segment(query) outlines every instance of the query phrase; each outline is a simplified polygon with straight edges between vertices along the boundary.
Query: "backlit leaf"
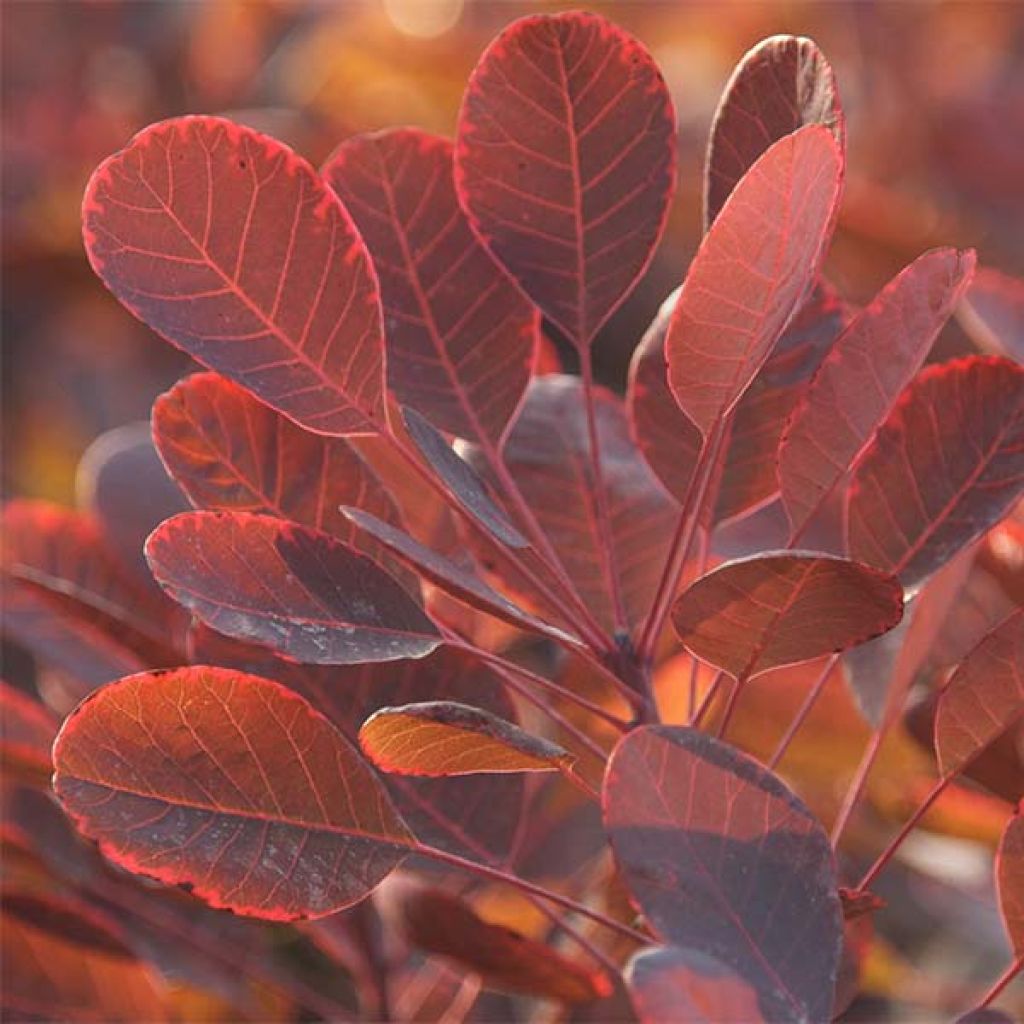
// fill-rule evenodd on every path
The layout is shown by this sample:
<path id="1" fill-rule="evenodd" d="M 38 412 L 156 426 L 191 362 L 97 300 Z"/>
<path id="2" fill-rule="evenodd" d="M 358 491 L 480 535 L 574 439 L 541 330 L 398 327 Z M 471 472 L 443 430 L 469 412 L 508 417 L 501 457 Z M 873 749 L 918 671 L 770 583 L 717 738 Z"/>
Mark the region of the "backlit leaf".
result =
<path id="1" fill-rule="evenodd" d="M 1009 510 L 1024 486 L 1024 368 L 997 357 L 972 357 L 926 368 L 906 390 L 855 471 L 848 496 L 848 549 L 850 556 L 898 575 L 909 589 L 918 584 L 996 522 Z"/>
<path id="2" fill-rule="evenodd" d="M 1024 816 L 1017 812 L 1009 821 L 1003 834 L 996 857 L 996 876 L 1000 910 L 1010 943 L 1016 957 L 1024 957 Z"/>
<path id="3" fill-rule="evenodd" d="M 438 629 L 401 585 L 375 562 L 327 534 L 268 516 L 245 513 L 194 512 L 181 514 L 161 525 L 147 541 L 146 554 L 155 577 L 169 594 L 219 633 L 272 647 L 300 661 L 323 664 L 342 664 L 422 657 L 442 643 Z"/>
<path id="4" fill-rule="evenodd" d="M 800 530 L 823 504 L 868 447 L 907 384 L 919 370 L 938 335 L 970 281 L 976 260 L 973 252 L 941 249 L 926 253 L 899 274 L 857 316 L 833 346 L 808 385 L 787 424 L 777 456 L 783 501 L 794 533 Z"/>
<path id="5" fill-rule="evenodd" d="M 831 131 L 841 152 L 845 143 L 845 122 L 832 69 L 814 41 L 803 37 L 779 35 L 762 40 L 741 59 L 726 86 L 713 120 L 705 173 L 705 230 L 714 221 L 728 197 L 747 170 L 772 143 L 806 125 L 821 124 Z"/>
<path id="6" fill-rule="evenodd" d="M 692 653 L 743 680 L 760 672 L 847 649 L 891 629 L 902 619 L 903 591 L 897 580 L 867 566 L 823 554 L 769 553 L 727 563 L 700 578 L 677 599 L 672 611 L 672 623 L 681 641 Z"/>
<path id="7" fill-rule="evenodd" d="M 735 189 L 705 237 L 687 273 L 670 325 L 665 345 L 669 385 L 681 409 L 704 435 L 734 406 L 766 360 L 772 348 L 812 285 L 822 260 L 839 194 L 843 167 L 841 154 L 827 128 L 816 125 L 805 127 L 773 144 L 753 165 Z"/>
<path id="8" fill-rule="evenodd" d="M 522 18 L 503 31 L 484 53 L 470 79 L 460 112 L 455 163 L 459 198 L 481 240 L 527 294 L 578 347 L 587 345 L 645 270 L 663 229 L 675 181 L 675 116 L 664 80 L 649 53 L 633 38 L 603 18 L 578 11 Z"/>
<path id="9" fill-rule="evenodd" d="M 484 773 L 560 771 L 574 760 L 568 752 L 547 740 L 531 735 L 513 724 L 478 708 L 450 701 L 433 701 L 380 709 L 365 722 L 359 732 L 359 742 L 363 751 L 379 769 L 393 774 L 438 777 Z"/>
<path id="10" fill-rule="evenodd" d="M 1024 717 L 1024 609 L 1019 609 L 992 631 L 971 651 L 957 669 L 939 696 L 935 725 L 935 747 L 940 769 L 944 775 L 954 774 Z"/>
<path id="11" fill-rule="evenodd" d="M 364 245 L 344 208 L 311 166 L 278 141 L 218 117 L 184 117 L 150 125 L 93 173 L 82 207 L 86 249 L 96 274 L 129 310 L 168 340 L 213 370 L 223 373 L 298 423 L 323 434 L 374 433 L 383 413 L 383 340 L 377 280 Z"/>
<path id="12" fill-rule="evenodd" d="M 283 920 L 322 916 L 362 900 L 405 856 L 414 841 L 379 782 L 342 735 L 299 696 L 268 680 L 228 670 L 203 666 L 129 677 L 97 691 L 66 720 L 54 748 L 56 794 L 83 833 L 97 840 L 103 853 L 122 866 L 170 884 L 186 884 L 208 903 L 250 916 Z"/>
<path id="13" fill-rule="evenodd" d="M 321 172 L 350 213 L 374 261 L 380 283 L 385 326 L 388 383 L 400 404 L 416 409 L 441 430 L 469 440 L 498 445 L 522 397 L 531 372 L 539 326 L 537 314 L 511 284 L 473 234 L 455 196 L 452 143 L 414 128 L 403 128 L 346 139 L 327 161 Z"/>
<path id="14" fill-rule="evenodd" d="M 618 864 L 633 897 L 660 938 L 718 960 L 760 992 L 770 993 L 787 1007 L 787 1019 L 809 1022 L 829 1020 L 842 944 L 842 916 L 830 843 L 820 824 L 780 780 L 748 756 L 696 730 L 666 726 L 643 726 L 626 735 L 612 754 L 604 785 L 604 821 Z"/>

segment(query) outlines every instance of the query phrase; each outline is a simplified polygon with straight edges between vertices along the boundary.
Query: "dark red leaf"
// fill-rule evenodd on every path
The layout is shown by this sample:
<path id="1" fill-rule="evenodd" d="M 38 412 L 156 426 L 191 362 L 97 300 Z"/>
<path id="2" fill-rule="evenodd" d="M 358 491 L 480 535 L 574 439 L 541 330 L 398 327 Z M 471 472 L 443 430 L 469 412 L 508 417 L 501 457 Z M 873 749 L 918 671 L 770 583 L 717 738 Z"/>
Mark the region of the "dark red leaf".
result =
<path id="1" fill-rule="evenodd" d="M 360 535 L 337 510 L 340 504 L 355 504 L 392 523 L 399 518 L 395 505 L 373 471 L 347 441 L 309 433 L 249 395 L 243 388 L 212 372 L 189 376 L 155 401 L 152 417 L 153 436 L 163 461 L 196 508 L 270 513 L 351 541 Z"/>
<path id="2" fill-rule="evenodd" d="M 322 664 L 345 664 L 422 657 L 443 642 L 436 627 L 400 584 L 373 561 L 326 534 L 268 516 L 245 513 L 194 512 L 181 514 L 161 525 L 147 541 L 146 554 L 155 577 L 172 597 L 217 631 L 236 638 L 269 646 L 301 661 Z"/>
<path id="3" fill-rule="evenodd" d="M 664 726 L 642 726 L 625 736 L 612 754 L 604 785 L 604 820 L 617 862 L 633 897 L 660 937 L 718 960 L 758 991 L 771 992 L 786 1004 L 792 1020 L 829 1021 L 842 944 L 842 917 L 830 844 L 820 824 L 778 778 L 744 754 L 696 730 Z"/>
<path id="4" fill-rule="evenodd" d="M 996 857 L 996 875 L 1000 910 L 1009 940 L 1015 956 L 1024 959 L 1024 816 L 1018 812 L 1009 820 L 1000 842 Z"/>
<path id="5" fill-rule="evenodd" d="M 402 409 L 402 415 L 405 426 L 416 447 L 427 463 L 444 482 L 460 506 L 479 524 L 493 536 L 509 547 L 518 548 L 528 547 L 529 543 L 512 524 L 504 512 L 489 495 L 483 482 L 472 467 L 456 453 L 449 442 L 419 413 L 411 409 Z"/>
<path id="6" fill-rule="evenodd" d="M 688 271 L 670 324 L 665 346 L 669 385 L 680 407 L 704 436 L 735 404 L 753 380 L 817 276 L 839 197 L 843 166 L 841 154 L 827 128 L 815 125 L 806 127 L 772 145 L 744 175 L 704 239 Z"/>
<path id="7" fill-rule="evenodd" d="M 1001 518 L 1020 494 L 1024 480 L 1024 368 L 997 357 L 972 357 L 926 368 L 906 390 L 855 471 L 848 496 L 848 550 L 851 556 L 897 574 L 908 588 L 913 588 Z"/>
<path id="8" fill-rule="evenodd" d="M 794 534 L 801 531 L 864 453 L 893 408 L 901 392 L 919 370 L 938 335 L 970 281 L 976 260 L 973 252 L 941 249 L 926 253 L 896 276 L 856 318 L 838 339 L 818 369 L 789 418 L 778 452 L 779 477 L 783 500 Z"/>
<path id="9" fill-rule="evenodd" d="M 218 117 L 186 117 L 160 122 L 145 129 L 93 173 L 83 203 L 84 238 L 92 267 L 118 299 L 141 320 L 203 364 L 226 375 L 298 423 L 323 434 L 373 433 L 383 414 L 383 340 L 377 280 L 364 245 L 343 206 L 310 165 L 278 141 Z"/>
<path id="10" fill-rule="evenodd" d="M 761 154 L 774 142 L 806 125 L 821 124 L 831 131 L 841 152 L 845 145 L 845 121 L 839 100 L 834 74 L 823 54 L 811 39 L 779 34 L 761 41 L 743 57 L 730 78 L 714 115 L 705 171 L 705 229 L 709 228 L 736 185 Z"/>
<path id="11" fill-rule="evenodd" d="M 663 229 L 675 182 L 675 117 L 668 90 L 650 54 L 633 38 L 600 16 L 579 12 L 521 18 L 500 34 L 482 56 L 468 84 L 460 114 L 455 158 L 458 195 L 479 237 L 534 302 L 578 347 L 586 346 L 632 288 L 648 264 Z"/>
<path id="12" fill-rule="evenodd" d="M 268 680 L 218 668 L 196 667 L 129 677 L 92 694 L 65 723 L 54 747 L 54 790 L 83 833 L 97 840 L 103 853 L 122 866 L 170 884 L 186 884 L 208 903 L 250 916 L 282 920 L 322 916 L 362 900 L 403 859 L 414 841 L 377 779 L 342 735 L 299 696 Z"/>
<path id="13" fill-rule="evenodd" d="M 970 761 L 1024 717 L 1024 609 L 1019 609 L 984 638 L 958 667 L 939 697 L 935 723 L 935 747 L 940 769 L 944 776 L 956 774 Z"/>
<path id="14" fill-rule="evenodd" d="M 52 770 L 50 751 L 59 723 L 49 710 L 23 692 L 0 680 L 0 764 L 6 777 L 23 776 L 30 781 L 39 782 L 45 780 Z"/>
<path id="15" fill-rule="evenodd" d="M 482 709 L 451 701 L 433 701 L 380 709 L 362 724 L 358 739 L 363 752 L 380 769 L 392 774 L 435 777 L 492 773 L 560 771 L 572 764 L 574 758 L 562 748 Z"/>
<path id="16" fill-rule="evenodd" d="M 979 267 L 972 282 L 957 311 L 957 318 L 970 336 L 985 351 L 1009 357 L 1024 363 L 1024 280 L 1007 275 L 988 267 Z"/>
<path id="17" fill-rule="evenodd" d="M 453 177 L 452 143 L 414 128 L 403 128 L 347 139 L 326 162 L 321 172 L 349 211 L 373 259 L 379 277 L 385 321 L 388 382 L 399 403 L 418 410 L 442 431 L 498 448 L 530 378 L 539 326 L 537 313 L 525 302 L 474 236 L 457 200 Z"/>
<path id="18" fill-rule="evenodd" d="M 677 600 L 672 611 L 672 624 L 684 645 L 699 657 L 743 680 L 772 668 L 805 661 L 852 647 L 894 627 L 903 615 L 903 591 L 897 580 L 868 566 L 825 555 L 786 552 L 765 554 L 726 563 L 692 584 Z"/>
<path id="19" fill-rule="evenodd" d="M 795 1019 L 792 1008 L 769 987 L 759 991 L 732 968 L 713 956 L 696 949 L 669 946 L 641 950 L 626 966 L 625 977 L 640 1024 L 665 1024 L 671 1020 L 691 1024 L 717 1024 L 724 1021 L 742 1021 L 746 1024 L 762 1024 L 767 1021 L 787 1021 Z"/>

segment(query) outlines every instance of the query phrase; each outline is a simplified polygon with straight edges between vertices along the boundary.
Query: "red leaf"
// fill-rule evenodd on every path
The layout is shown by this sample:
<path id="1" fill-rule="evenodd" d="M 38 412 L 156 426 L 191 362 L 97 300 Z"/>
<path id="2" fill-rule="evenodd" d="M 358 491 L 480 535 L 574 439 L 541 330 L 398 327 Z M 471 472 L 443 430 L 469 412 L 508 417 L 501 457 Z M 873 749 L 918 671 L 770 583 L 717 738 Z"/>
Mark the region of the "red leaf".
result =
<path id="1" fill-rule="evenodd" d="M 656 932 L 670 942 L 716 958 L 759 991 L 772 992 L 787 1004 L 792 1020 L 829 1020 L 842 943 L 842 918 L 831 848 L 819 823 L 779 779 L 744 754 L 696 730 L 664 726 L 642 726 L 621 739 L 610 760 L 604 786 L 604 820 L 617 862 L 633 897 Z"/>
<path id="2" fill-rule="evenodd" d="M 841 154 L 828 130 L 818 125 L 806 127 L 772 145 L 744 175 L 704 239 L 687 274 L 670 324 L 665 347 L 670 387 L 681 409 L 706 437 L 714 424 L 730 411 L 756 375 L 817 276 L 839 196 L 843 166 Z"/>
<path id="3" fill-rule="evenodd" d="M 1002 836 L 996 856 L 996 873 L 1000 912 L 1015 956 L 1024 959 L 1024 818 L 1019 812 L 1010 819 Z"/>
<path id="4" fill-rule="evenodd" d="M 712 125 L 705 171 L 705 230 L 709 228 L 737 184 L 762 153 L 773 143 L 805 125 L 822 124 L 830 130 L 841 153 L 845 145 L 845 121 L 839 100 L 834 74 L 823 54 L 811 39 L 779 34 L 761 41 L 743 57 L 734 71 L 718 105 Z"/>
<path id="5" fill-rule="evenodd" d="M 163 461 L 196 508 L 269 513 L 353 541 L 360 535 L 337 510 L 340 504 L 356 504 L 386 521 L 398 521 L 395 505 L 373 471 L 345 440 L 310 434 L 248 394 L 243 388 L 211 372 L 189 376 L 155 401 L 152 414 L 153 436 Z"/>
<path id="6" fill-rule="evenodd" d="M 478 708 L 451 701 L 433 701 L 379 709 L 359 729 L 359 743 L 364 753 L 380 769 L 392 774 L 435 777 L 492 773 L 559 771 L 572 764 L 574 758 L 558 745 L 528 733 L 511 723 Z"/>
<path id="7" fill-rule="evenodd" d="M 413 127 L 354 137 L 342 143 L 321 169 L 323 175 L 350 213 L 367 246 L 379 276 L 386 328 L 388 382 L 399 403 L 416 409 L 443 432 L 498 447 L 530 378 L 539 327 L 537 313 L 524 301 L 473 234 L 455 196 L 452 143 Z"/>
<path id="8" fill-rule="evenodd" d="M 897 574 L 908 588 L 914 587 L 1005 515 L 1018 496 L 1024 479 L 1024 368 L 999 358 L 972 357 L 925 369 L 905 391 L 855 472 L 848 495 L 848 550 L 851 556 Z"/>
<path id="9" fill-rule="evenodd" d="M 957 317 L 964 329 L 981 348 L 994 354 L 1004 355 L 1024 363 L 1024 280 L 1007 275 L 988 267 L 979 267 L 970 286 L 957 311 Z"/>
<path id="10" fill-rule="evenodd" d="M 903 591 L 897 580 L 869 567 L 831 556 L 789 552 L 759 555 L 726 563 L 695 582 L 677 599 L 672 612 L 673 627 L 685 646 L 700 658 L 728 671 L 736 679 L 745 679 L 764 671 L 847 649 L 893 628 L 903 616 Z"/>
<path id="11" fill-rule="evenodd" d="M 0 763 L 7 778 L 23 776 L 29 781 L 40 782 L 48 777 L 52 769 L 50 750 L 59 725 L 54 716 L 41 704 L 16 688 L 0 680 Z"/>
<path id="12" fill-rule="evenodd" d="M 218 668 L 198 667 L 127 677 L 92 694 L 64 724 L 54 748 L 54 788 L 65 809 L 110 859 L 133 871 L 173 884 L 185 884 L 210 904 L 250 916 L 280 920 L 324 916 L 361 900 L 404 858 L 414 841 L 377 779 L 342 735 L 303 699 L 268 680 Z"/>
<path id="13" fill-rule="evenodd" d="M 218 117 L 184 117 L 149 126 L 95 171 L 86 190 L 83 212 L 86 249 L 95 272 L 129 310 L 168 340 L 213 370 L 223 373 L 296 422 L 323 434 L 373 433 L 382 417 L 383 385 L 381 312 L 376 277 L 362 241 L 342 205 L 309 164 L 278 141 Z"/>
<path id="14" fill-rule="evenodd" d="M 983 639 L 961 663 L 939 696 L 935 725 L 935 747 L 940 769 L 944 776 L 954 775 L 1024 717 L 1024 609 L 1019 609 Z"/>
<path id="15" fill-rule="evenodd" d="M 578 12 L 522 18 L 502 32 L 483 55 L 471 77 L 460 112 L 455 164 L 459 197 L 479 237 L 530 298 L 579 348 L 587 345 L 633 287 L 647 265 L 663 230 L 675 182 L 675 117 L 668 90 L 650 54 L 633 38 L 600 16 Z"/>
<path id="16" fill-rule="evenodd" d="M 969 282 L 976 262 L 973 251 L 941 249 L 924 254 L 892 280 L 856 318 L 838 339 L 812 379 L 786 425 L 778 453 L 778 467 L 783 500 L 794 534 L 800 533 L 869 446 L 903 390 L 918 371 Z"/>
<path id="17" fill-rule="evenodd" d="M 626 968 L 625 975 L 640 1024 L 665 1024 L 669 1021 L 684 1021 L 688 1024 L 718 1024 L 723 1021 L 741 1021 L 750 1024 L 794 1019 L 791 1007 L 770 988 L 757 989 L 733 969 L 714 957 L 698 950 L 669 946 L 642 950 L 632 958 Z"/>
<path id="18" fill-rule="evenodd" d="M 147 541 L 146 554 L 157 581 L 176 600 L 217 631 L 236 638 L 272 647 L 298 660 L 321 664 L 345 664 L 422 657 L 443 642 L 436 627 L 400 584 L 374 562 L 326 534 L 267 516 L 242 513 L 195 512 L 182 514 L 161 525 Z"/>

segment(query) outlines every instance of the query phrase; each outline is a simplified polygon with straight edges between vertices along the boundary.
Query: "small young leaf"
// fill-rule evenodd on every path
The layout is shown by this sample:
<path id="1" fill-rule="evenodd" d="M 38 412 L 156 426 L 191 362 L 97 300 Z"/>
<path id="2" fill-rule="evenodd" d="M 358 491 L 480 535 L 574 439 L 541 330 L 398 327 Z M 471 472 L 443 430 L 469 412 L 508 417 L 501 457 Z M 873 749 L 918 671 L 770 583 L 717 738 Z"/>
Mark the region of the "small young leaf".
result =
<path id="1" fill-rule="evenodd" d="M 696 730 L 664 726 L 642 726 L 621 739 L 608 765 L 603 794 L 605 828 L 629 891 L 658 935 L 675 944 L 715 958 L 759 992 L 771 992 L 788 1007 L 788 1019 L 805 1022 L 829 1020 L 842 945 L 843 924 L 832 852 L 827 836 L 813 815 L 776 777 L 746 755 Z"/>
<path id="2" fill-rule="evenodd" d="M 158 583 L 176 600 L 217 631 L 235 638 L 270 646 L 298 660 L 318 664 L 347 664 L 423 657 L 443 642 L 435 625 L 396 580 L 368 558 L 326 534 L 268 516 L 245 513 L 196 512 L 179 515 L 161 525 L 148 540 L 145 553 Z"/>
<path id="3" fill-rule="evenodd" d="M 996 857 L 996 874 L 999 905 L 1007 935 L 1016 958 L 1024 958 L 1024 817 L 1019 811 L 1009 821 L 1001 838 Z"/>
<path id="4" fill-rule="evenodd" d="M 93 172 L 83 203 L 83 231 L 89 260 L 101 280 L 134 315 L 208 367 L 224 374 L 306 428 L 328 434 L 374 433 L 381 420 L 384 396 L 382 323 L 377 281 L 363 242 L 343 206 L 311 166 L 278 141 L 218 117 L 183 117 L 152 124 Z"/>
<path id="5" fill-rule="evenodd" d="M 459 198 L 481 240 L 541 310 L 579 347 L 586 346 L 630 291 L 649 262 L 665 223 L 675 181 L 675 115 L 666 85 L 650 54 L 632 37 L 600 16 L 577 11 L 519 19 L 500 34 L 484 53 L 470 79 L 460 112 L 455 163 Z"/>
<path id="6" fill-rule="evenodd" d="M 359 742 L 363 751 L 378 768 L 392 774 L 439 777 L 485 773 L 560 771 L 575 759 L 561 747 L 524 731 L 517 726 L 481 709 L 452 701 L 433 701 L 379 709 L 365 722 L 359 732 Z"/>
<path id="7" fill-rule="evenodd" d="M 689 269 L 670 324 L 665 346 L 669 385 L 680 408 L 706 437 L 714 424 L 730 411 L 762 367 L 777 339 L 809 291 L 821 263 L 839 197 L 843 166 L 842 156 L 827 128 L 816 125 L 805 127 L 773 144 L 744 175 L 705 237 Z"/>
<path id="8" fill-rule="evenodd" d="M 379 276 L 386 329 L 388 382 L 399 403 L 416 409 L 442 431 L 473 441 L 499 446 L 529 381 L 539 329 L 538 317 L 476 239 L 458 203 L 454 187 L 452 144 L 415 128 L 401 128 L 345 140 L 326 162 L 321 172 L 349 211 L 367 246 Z"/>
<path id="9" fill-rule="evenodd" d="M 67 719 L 54 746 L 54 791 L 81 831 L 98 841 L 102 851 L 117 864 L 170 884 L 185 884 L 209 903 L 244 915 L 280 920 L 323 916 L 360 901 L 405 857 L 414 841 L 378 780 L 340 733 L 299 696 L 268 680 L 218 668 L 194 667 L 128 677 L 97 691 Z"/>
<path id="10" fill-rule="evenodd" d="M 684 645 L 698 657 L 730 673 L 735 678 L 747 678 L 764 671 L 847 649 L 893 628 L 903 616 L 903 592 L 897 580 L 868 566 L 824 555 L 785 552 L 764 554 L 726 563 L 695 582 L 675 601 L 671 622 Z"/>
<path id="11" fill-rule="evenodd" d="M 847 522 L 849 556 L 898 575 L 906 587 L 913 588 L 1001 518 L 1019 496 L 1024 485 L 1024 368 L 999 357 L 971 357 L 926 368 L 907 388 L 854 473 L 848 497 Z"/>

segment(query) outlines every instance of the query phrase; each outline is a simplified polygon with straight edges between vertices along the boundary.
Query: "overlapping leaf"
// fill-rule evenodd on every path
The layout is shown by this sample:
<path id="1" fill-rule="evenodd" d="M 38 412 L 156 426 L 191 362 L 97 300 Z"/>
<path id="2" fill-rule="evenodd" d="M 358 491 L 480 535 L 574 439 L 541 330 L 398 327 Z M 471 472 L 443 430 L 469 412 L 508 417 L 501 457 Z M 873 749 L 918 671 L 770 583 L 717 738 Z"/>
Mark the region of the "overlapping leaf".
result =
<path id="1" fill-rule="evenodd" d="M 383 396 L 383 340 L 378 283 L 363 242 L 339 200 L 309 165 L 278 141 L 218 117 L 186 117 L 160 122 L 139 133 L 124 150 L 105 161 L 92 175 L 83 204 L 84 238 L 92 267 L 123 304 L 158 333 L 208 367 L 228 376 L 298 423 L 323 434 L 372 433 L 381 420 Z"/>
<path id="2" fill-rule="evenodd" d="M 659 937 L 716 959 L 758 991 L 770 993 L 788 1009 L 787 1019 L 810 1022 L 830 1019 L 834 986 L 842 948 L 842 917 L 831 850 L 827 836 L 811 813 L 777 778 L 746 755 L 693 729 L 646 725 L 629 733 L 618 745 L 609 764 L 603 795 L 605 824 L 619 866 L 632 895 Z M 762 1004 L 763 1014 L 773 1009 Z"/>
<path id="3" fill-rule="evenodd" d="M 224 669 L 196 667 L 126 678 L 95 693 L 65 722 L 54 748 L 55 792 L 82 832 L 98 841 L 105 855 L 131 870 L 173 884 L 186 884 L 209 903 L 247 915 L 281 920 L 327 915 L 364 898 L 406 855 L 414 840 L 379 782 L 342 735 L 303 699 L 274 682 Z"/>
<path id="4" fill-rule="evenodd" d="M 544 313 L 579 346 L 586 346 L 632 288 L 649 261 L 663 228 L 675 181 L 675 118 L 668 90 L 650 54 L 634 39 L 600 16 L 578 12 L 522 18 L 502 32 L 483 55 L 469 82 L 460 114 L 455 162 L 459 197 L 480 239 Z"/>
<path id="5" fill-rule="evenodd" d="M 764 363 L 773 346 L 813 284 L 823 256 L 839 195 L 843 167 L 841 154 L 826 127 L 807 126 L 773 144 L 744 175 L 704 239 L 688 271 L 670 323 L 665 345 L 669 385 L 678 405 L 704 436 L 736 403 Z"/>
<path id="6" fill-rule="evenodd" d="M 906 390 L 855 471 L 848 496 L 847 519 L 848 549 L 850 556 L 898 575 L 908 588 L 915 586 L 1006 514 L 1024 487 L 1024 368 L 997 357 L 972 357 L 925 369 Z"/>
<path id="7" fill-rule="evenodd" d="M 761 154 L 774 142 L 806 125 L 821 124 L 831 131 L 841 152 L 845 144 L 845 121 L 839 100 L 834 72 L 812 39 L 779 34 L 761 41 L 744 56 L 734 71 L 720 101 L 713 120 L 705 172 L 705 229 L 709 228 L 738 182 Z"/>
<path id="8" fill-rule="evenodd" d="M 379 276 L 385 321 L 388 383 L 399 402 L 425 415 L 438 429 L 469 440 L 498 446 L 519 403 L 530 376 L 539 326 L 536 312 L 524 301 L 473 234 L 454 192 L 452 143 L 417 129 L 403 128 L 347 139 L 326 162 L 321 173 L 346 206 L 366 244 Z"/>
<path id="9" fill-rule="evenodd" d="M 745 679 L 763 671 L 844 650 L 893 628 L 903 616 L 903 591 L 897 580 L 865 565 L 824 555 L 786 552 L 765 554 L 728 562 L 695 582 L 677 600 L 672 611 L 672 622 L 678 636 L 693 654 L 729 672 L 734 678 Z"/>
<path id="10" fill-rule="evenodd" d="M 301 661 L 322 664 L 343 664 L 423 657 L 442 643 L 438 629 L 399 583 L 373 561 L 329 535 L 272 517 L 247 513 L 194 512 L 181 514 L 161 525 L 147 541 L 146 554 L 155 577 L 172 597 L 217 631 L 236 638 L 269 646 Z"/>
<path id="11" fill-rule="evenodd" d="M 866 450 L 904 389 L 922 365 L 937 336 L 968 285 L 975 266 L 975 253 L 941 249 L 926 253 L 893 279 L 855 319 L 831 348 L 788 420 L 778 453 L 779 477 L 783 499 L 794 533 L 800 532 Z"/>

